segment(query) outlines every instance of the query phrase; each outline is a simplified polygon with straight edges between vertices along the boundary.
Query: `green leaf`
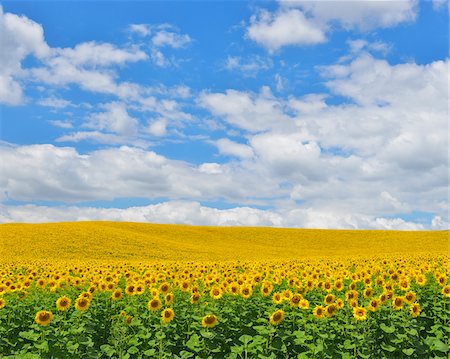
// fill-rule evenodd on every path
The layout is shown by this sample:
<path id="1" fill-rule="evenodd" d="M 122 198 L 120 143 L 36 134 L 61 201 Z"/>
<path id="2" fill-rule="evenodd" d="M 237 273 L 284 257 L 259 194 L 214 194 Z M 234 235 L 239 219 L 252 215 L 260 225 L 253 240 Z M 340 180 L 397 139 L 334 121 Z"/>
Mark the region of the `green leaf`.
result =
<path id="1" fill-rule="evenodd" d="M 395 327 L 391 326 L 387 326 L 386 324 L 382 323 L 380 325 L 380 329 L 384 331 L 385 332 L 390 334 L 395 332 Z"/>
<path id="2" fill-rule="evenodd" d="M 100 346 L 101 351 L 107 355 L 108 357 L 112 357 L 115 353 L 115 349 L 110 345 L 109 344 L 105 344 Z"/>
<path id="3" fill-rule="evenodd" d="M 439 339 L 435 337 L 427 337 L 424 341 L 430 348 L 431 350 L 445 353 L 449 351 L 448 345 L 444 343 Z"/>
<path id="4" fill-rule="evenodd" d="M 354 349 L 355 348 L 355 344 L 352 344 L 350 340 L 348 339 L 344 341 L 344 348 L 348 350 L 350 349 Z"/>
<path id="5" fill-rule="evenodd" d="M 381 346 L 383 350 L 390 352 L 393 352 L 397 349 L 391 345 L 389 345 L 382 343 Z"/>
<path id="6" fill-rule="evenodd" d="M 194 355 L 193 353 L 183 350 L 179 353 L 181 359 L 185 359 L 193 357 Z"/>
<path id="7" fill-rule="evenodd" d="M 409 348 L 407 349 L 403 349 L 402 351 L 405 355 L 410 356 L 414 353 L 415 349 L 413 348 Z"/>
<path id="8" fill-rule="evenodd" d="M 245 335 L 243 335 L 239 337 L 239 341 L 240 341 L 245 345 L 246 345 L 250 342 L 251 342 L 253 338 L 249 335 L 243 334 Z"/>
<path id="9" fill-rule="evenodd" d="M 137 347 L 133 346 L 129 348 L 127 352 L 130 354 L 135 354 L 139 352 L 139 349 Z"/>
<path id="10" fill-rule="evenodd" d="M 36 332 L 35 332 L 32 330 L 28 331 L 24 331 L 19 333 L 19 336 L 25 339 L 31 340 L 32 341 L 36 341 L 38 338 L 39 340 L 40 334 Z"/>
<path id="11" fill-rule="evenodd" d="M 143 355 L 150 357 L 154 357 L 156 354 L 156 350 L 154 349 L 149 349 L 145 351 L 144 350 Z"/>
<path id="12" fill-rule="evenodd" d="M 186 343 L 186 346 L 190 349 L 197 353 L 200 351 L 201 351 L 202 348 L 199 341 L 199 337 L 197 334 L 193 334 L 190 338 Z"/>

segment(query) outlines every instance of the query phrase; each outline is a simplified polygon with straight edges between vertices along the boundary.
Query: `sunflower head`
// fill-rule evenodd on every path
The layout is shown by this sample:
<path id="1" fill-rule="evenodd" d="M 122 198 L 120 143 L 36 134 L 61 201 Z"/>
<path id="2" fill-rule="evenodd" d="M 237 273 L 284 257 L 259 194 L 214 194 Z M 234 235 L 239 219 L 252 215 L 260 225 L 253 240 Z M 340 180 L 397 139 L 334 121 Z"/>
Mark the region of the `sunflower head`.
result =
<path id="1" fill-rule="evenodd" d="M 56 306 L 59 311 L 65 311 L 69 309 L 71 304 L 71 299 L 66 296 L 61 296 L 56 302 Z"/>
<path id="2" fill-rule="evenodd" d="M 85 311 L 89 308 L 90 302 L 86 297 L 80 297 L 76 299 L 75 306 L 76 310 L 81 311 Z"/>
<path id="3" fill-rule="evenodd" d="M 151 311 L 156 311 L 160 309 L 162 304 L 160 299 L 157 297 L 155 297 L 149 301 L 148 304 L 148 309 Z"/>
<path id="4" fill-rule="evenodd" d="M 174 313 L 173 309 L 169 308 L 165 308 L 161 313 L 161 319 L 164 324 L 166 324 L 170 323 L 173 319 L 175 314 Z"/>
<path id="5" fill-rule="evenodd" d="M 416 302 L 410 305 L 410 312 L 411 316 L 415 318 L 419 316 L 421 311 L 421 309 L 420 304 Z"/>
<path id="6" fill-rule="evenodd" d="M 0 309 L 4 308 L 6 304 L 6 300 L 1 296 L 0 297 Z"/>
<path id="7" fill-rule="evenodd" d="M 369 310 L 374 312 L 378 310 L 380 306 L 380 300 L 376 298 L 374 298 L 370 300 L 368 308 Z"/>
<path id="8" fill-rule="evenodd" d="M 111 299 L 113 299 L 115 301 L 121 300 L 123 296 L 122 293 L 122 289 L 119 288 L 114 291 L 113 291 L 111 295 Z"/>
<path id="9" fill-rule="evenodd" d="M 443 297 L 450 298 L 450 285 L 445 285 L 442 289 L 441 293 L 445 296 Z"/>
<path id="10" fill-rule="evenodd" d="M 35 322 L 40 325 L 42 326 L 46 326 L 50 324 L 52 320 L 53 316 L 52 312 L 50 311 L 38 311 L 35 317 Z"/>
<path id="11" fill-rule="evenodd" d="M 325 308 L 323 306 L 319 305 L 314 308 L 313 313 L 314 317 L 320 319 L 324 317 L 325 312 Z"/>
<path id="12" fill-rule="evenodd" d="M 392 298 L 392 305 L 395 310 L 399 310 L 403 308 L 404 300 L 404 298 L 400 296 L 399 296 Z"/>
<path id="13" fill-rule="evenodd" d="M 271 314 L 269 320 L 272 325 L 277 325 L 283 321 L 284 317 L 284 311 L 282 310 L 278 310 Z"/>
<path id="14" fill-rule="evenodd" d="M 354 318 L 355 318 L 359 321 L 363 321 L 367 319 L 367 313 L 365 308 L 361 307 L 355 307 L 353 310 L 353 314 Z"/>
<path id="15" fill-rule="evenodd" d="M 202 320 L 202 326 L 206 328 L 211 328 L 215 327 L 218 323 L 218 319 L 215 315 L 211 314 L 204 316 Z"/>

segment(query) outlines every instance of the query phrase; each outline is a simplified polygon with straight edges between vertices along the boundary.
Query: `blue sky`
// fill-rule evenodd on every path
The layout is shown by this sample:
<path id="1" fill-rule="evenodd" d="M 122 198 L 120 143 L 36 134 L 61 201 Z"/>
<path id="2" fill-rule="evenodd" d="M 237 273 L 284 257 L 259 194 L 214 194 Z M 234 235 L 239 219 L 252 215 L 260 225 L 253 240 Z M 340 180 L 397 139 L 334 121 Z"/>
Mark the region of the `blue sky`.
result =
<path id="1" fill-rule="evenodd" d="M 32 222 L 97 219 L 220 225 L 258 225 L 292 227 L 419 229 L 448 228 L 448 3 L 444 1 L 404 1 L 314 2 L 308 1 L 240 2 L 2 2 L 0 16 L 0 97 L 1 113 L 0 222 Z"/>

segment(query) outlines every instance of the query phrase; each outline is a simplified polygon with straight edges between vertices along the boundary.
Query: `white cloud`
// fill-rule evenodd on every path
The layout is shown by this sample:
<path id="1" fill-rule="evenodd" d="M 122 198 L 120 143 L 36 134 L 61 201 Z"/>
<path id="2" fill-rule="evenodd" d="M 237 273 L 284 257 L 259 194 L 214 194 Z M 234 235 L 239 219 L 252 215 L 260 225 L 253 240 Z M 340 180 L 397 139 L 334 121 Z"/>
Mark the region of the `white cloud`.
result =
<path id="1" fill-rule="evenodd" d="M 255 94 L 233 90 L 228 90 L 224 93 L 211 93 L 205 92 L 201 93 L 198 100 L 200 105 L 208 110 L 213 114 L 220 117 L 233 126 L 253 132 L 258 132 L 279 127 L 284 127 L 289 126 L 288 119 L 283 112 L 282 105 L 278 100 L 273 97 L 268 88 L 263 88 L 260 94 Z"/>
<path id="2" fill-rule="evenodd" d="M 124 49 L 120 49 L 109 43 L 98 43 L 94 41 L 77 44 L 74 48 L 59 48 L 53 49 L 54 55 L 57 59 L 61 58 L 65 60 L 69 63 L 76 66 L 109 66 L 117 64 L 123 64 L 129 62 L 135 62 L 148 59 L 148 55 L 144 52 L 137 48 Z"/>
<path id="3" fill-rule="evenodd" d="M 329 213 L 314 211 L 310 209 L 281 212 L 270 210 L 262 210 L 249 207 L 236 207 L 222 210 L 204 206 L 197 202 L 189 201 L 170 201 L 147 206 L 124 208 L 126 209 L 65 206 L 50 207 L 30 205 L 22 206 L 0 206 L 0 222 L 29 222 L 33 223 L 63 221 L 100 220 L 164 223 L 219 226 L 262 226 L 285 227 L 318 228 L 358 228 L 381 229 L 414 230 L 424 229 L 423 225 L 405 221 L 399 218 L 392 219 Z M 441 225 L 441 218 L 435 218 L 432 228 L 437 229 L 436 225 Z"/>
<path id="4" fill-rule="evenodd" d="M 86 127 L 99 130 L 103 130 L 119 134 L 125 136 L 135 135 L 137 133 L 138 123 L 137 119 L 130 116 L 127 111 L 125 103 L 113 102 L 101 106 L 107 111 L 91 114 L 88 121 L 85 125 Z"/>
<path id="5" fill-rule="evenodd" d="M 57 98 L 52 96 L 53 97 L 44 98 L 38 101 L 38 104 L 42 106 L 55 108 L 60 109 L 70 106 L 72 103 L 69 101 L 61 98 Z"/>
<path id="6" fill-rule="evenodd" d="M 212 174 L 220 174 L 223 172 L 222 169 L 221 165 L 217 163 L 204 163 L 199 166 L 199 171 L 203 173 Z"/>
<path id="7" fill-rule="evenodd" d="M 179 34 L 171 31 L 161 30 L 156 33 L 152 38 L 152 44 L 157 47 L 163 47 L 168 46 L 177 49 L 184 47 L 193 40 L 186 34 Z"/>
<path id="8" fill-rule="evenodd" d="M 326 38 L 324 32 L 312 21 L 306 18 L 302 12 L 295 9 L 285 11 L 280 11 L 274 14 L 264 10 L 260 11 L 257 15 L 253 15 L 250 20 L 250 25 L 247 30 L 247 36 L 252 40 L 266 47 L 270 52 L 274 52 L 284 46 L 291 45 L 311 45 L 325 42 Z"/>
<path id="9" fill-rule="evenodd" d="M 57 127 L 67 129 L 72 129 L 73 127 L 73 125 L 71 121 L 65 120 L 49 120 L 48 122 L 54 126 Z"/>
<path id="10" fill-rule="evenodd" d="M 273 13 L 266 10 L 261 10 L 250 18 L 250 24 L 247 29 L 247 37 L 263 46 L 271 52 L 276 51 L 282 47 L 291 45 L 301 46 L 319 44 L 327 40 L 326 33 L 340 29 L 349 30 L 369 31 L 378 28 L 385 28 L 395 26 L 401 23 L 415 21 L 418 10 L 418 0 L 404 0 L 386 1 L 382 0 L 366 1 L 318 1 L 288 0 L 279 2 L 279 8 Z"/>
<path id="11" fill-rule="evenodd" d="M 232 71 L 238 71 L 242 72 L 244 76 L 248 76 L 251 77 L 256 76 L 257 73 L 261 71 L 268 70 L 273 67 L 273 63 L 270 58 L 266 58 L 259 56 L 253 56 L 246 59 L 236 56 L 228 56 L 225 65 L 225 69 Z"/>
<path id="12" fill-rule="evenodd" d="M 129 31 L 137 34 L 144 37 L 149 35 L 151 33 L 151 29 L 150 25 L 146 24 L 130 24 L 128 28 Z"/>
<path id="13" fill-rule="evenodd" d="M 37 58 L 42 59 L 49 55 L 50 50 L 44 39 L 44 34 L 42 26 L 24 16 L 18 16 L 14 14 L 3 12 L 3 8 L 0 4 L 0 99 L 0 103 L 11 105 L 18 105 L 24 101 L 23 91 L 19 79 L 22 70 L 21 63 L 27 56 L 33 55 Z"/>
<path id="14" fill-rule="evenodd" d="M 167 132 L 167 120 L 163 118 L 164 119 L 159 119 L 150 123 L 147 129 L 147 132 L 155 136 L 164 136 Z"/>
<path id="15" fill-rule="evenodd" d="M 149 143 L 143 140 L 138 139 L 127 136 L 123 136 L 109 133 L 105 133 L 97 131 L 77 131 L 69 134 L 58 137 L 55 141 L 58 142 L 66 142 L 75 143 L 83 141 L 87 141 L 95 143 L 111 145 L 132 145 L 139 148 L 145 148 L 149 147 Z"/>
<path id="16" fill-rule="evenodd" d="M 216 141 L 215 140 L 215 144 L 221 154 L 235 156 L 242 159 L 249 158 L 253 157 L 253 151 L 250 146 L 238 143 L 232 141 L 227 138 L 223 138 Z"/>

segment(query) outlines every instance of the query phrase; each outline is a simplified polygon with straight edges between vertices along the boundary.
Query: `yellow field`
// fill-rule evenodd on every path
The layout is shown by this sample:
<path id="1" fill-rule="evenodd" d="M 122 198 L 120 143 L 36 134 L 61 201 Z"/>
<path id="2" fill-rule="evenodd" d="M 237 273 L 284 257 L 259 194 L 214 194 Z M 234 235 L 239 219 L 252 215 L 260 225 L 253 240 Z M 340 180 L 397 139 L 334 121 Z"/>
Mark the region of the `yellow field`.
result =
<path id="1" fill-rule="evenodd" d="M 0 224 L 0 256 L 5 259 L 59 259 L 66 260 L 75 258 L 93 260 L 115 259 L 124 260 L 271 260 L 302 258 L 317 256 L 356 256 L 424 253 L 449 254 L 449 231 L 404 231 L 288 229 L 245 227 L 217 227 L 111 222 L 75 222 L 69 223 L 35 224 Z"/>

